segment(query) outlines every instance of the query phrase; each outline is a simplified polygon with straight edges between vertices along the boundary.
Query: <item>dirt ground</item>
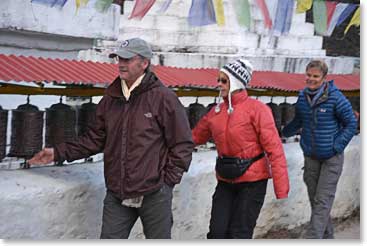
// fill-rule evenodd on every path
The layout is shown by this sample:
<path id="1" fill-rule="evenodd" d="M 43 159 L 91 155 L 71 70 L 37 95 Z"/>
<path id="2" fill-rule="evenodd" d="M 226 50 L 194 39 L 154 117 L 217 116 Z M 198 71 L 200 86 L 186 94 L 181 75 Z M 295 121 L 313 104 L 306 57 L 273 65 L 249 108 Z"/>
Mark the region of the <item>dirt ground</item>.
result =
<path id="1" fill-rule="evenodd" d="M 335 238 L 338 239 L 360 239 L 360 216 L 358 215 L 359 216 L 354 216 L 340 223 L 335 226 Z"/>
<path id="2" fill-rule="evenodd" d="M 357 210 L 353 215 L 345 219 L 341 220 L 333 220 L 334 228 L 334 233 L 335 239 L 349 239 L 347 240 L 353 239 L 360 240 L 360 214 Z M 284 229 L 269 231 L 271 232 L 260 238 L 265 239 L 300 239 L 304 227 L 300 227 L 289 231 Z"/>

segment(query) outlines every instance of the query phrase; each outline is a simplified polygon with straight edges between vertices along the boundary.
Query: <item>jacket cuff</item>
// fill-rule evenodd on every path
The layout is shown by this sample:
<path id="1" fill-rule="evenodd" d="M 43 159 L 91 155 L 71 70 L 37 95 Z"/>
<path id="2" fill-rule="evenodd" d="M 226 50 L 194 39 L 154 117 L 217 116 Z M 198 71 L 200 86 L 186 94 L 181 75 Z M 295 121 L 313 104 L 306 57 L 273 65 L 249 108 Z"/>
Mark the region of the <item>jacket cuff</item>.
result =
<path id="1" fill-rule="evenodd" d="M 164 183 L 173 188 L 175 185 L 175 183 L 171 182 L 166 176 L 164 179 Z"/>
<path id="2" fill-rule="evenodd" d="M 65 161 L 64 159 L 60 157 L 60 154 L 57 146 L 55 146 L 54 149 L 54 160 L 55 162 L 59 162 L 63 161 L 61 162 Z"/>

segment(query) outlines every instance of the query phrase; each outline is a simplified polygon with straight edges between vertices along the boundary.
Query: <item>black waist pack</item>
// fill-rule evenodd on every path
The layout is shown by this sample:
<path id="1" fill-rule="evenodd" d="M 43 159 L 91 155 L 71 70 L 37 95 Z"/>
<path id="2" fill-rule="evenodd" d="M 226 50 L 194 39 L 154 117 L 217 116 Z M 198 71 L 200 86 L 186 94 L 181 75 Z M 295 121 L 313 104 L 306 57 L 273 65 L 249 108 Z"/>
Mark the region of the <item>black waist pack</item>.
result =
<path id="1" fill-rule="evenodd" d="M 262 153 L 255 157 L 250 159 L 242 159 L 235 157 L 229 157 L 225 156 L 221 157 L 217 157 L 216 162 L 216 166 L 215 168 L 218 174 L 223 178 L 229 179 L 233 179 L 239 177 L 245 173 L 252 163 L 264 157 L 265 153 L 263 151 Z"/>

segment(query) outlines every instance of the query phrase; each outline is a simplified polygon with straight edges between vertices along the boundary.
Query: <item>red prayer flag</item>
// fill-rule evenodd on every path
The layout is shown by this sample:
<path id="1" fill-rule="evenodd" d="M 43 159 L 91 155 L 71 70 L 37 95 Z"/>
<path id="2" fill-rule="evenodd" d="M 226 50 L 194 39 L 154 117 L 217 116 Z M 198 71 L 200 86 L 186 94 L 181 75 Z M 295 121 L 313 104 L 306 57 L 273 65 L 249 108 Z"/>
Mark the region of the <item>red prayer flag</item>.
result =
<path id="1" fill-rule="evenodd" d="M 138 19 L 142 19 L 150 9 L 153 5 L 155 2 L 155 0 L 136 0 L 134 7 L 131 14 L 128 19 L 136 18 Z"/>
<path id="2" fill-rule="evenodd" d="M 326 1 L 325 4 L 326 4 L 327 14 L 327 28 L 329 25 L 335 10 L 336 6 L 339 3 L 335 2 L 330 2 Z"/>
<path id="3" fill-rule="evenodd" d="M 271 20 L 267 5 L 266 6 L 265 0 L 256 0 L 257 5 L 258 5 L 262 12 L 262 14 L 264 18 L 264 23 L 265 27 L 269 28 L 270 30 L 272 26 L 272 20 Z"/>

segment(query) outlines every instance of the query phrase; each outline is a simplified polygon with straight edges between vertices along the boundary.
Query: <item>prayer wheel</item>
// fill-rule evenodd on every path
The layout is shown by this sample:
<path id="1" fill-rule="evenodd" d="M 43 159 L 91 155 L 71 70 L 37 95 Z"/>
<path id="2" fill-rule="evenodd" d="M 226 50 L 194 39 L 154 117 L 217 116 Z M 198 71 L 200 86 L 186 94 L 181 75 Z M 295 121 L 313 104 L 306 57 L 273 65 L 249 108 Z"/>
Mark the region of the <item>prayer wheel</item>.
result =
<path id="1" fill-rule="evenodd" d="M 285 102 L 280 104 L 279 105 L 279 106 L 281 110 L 281 125 L 284 126 L 291 122 L 293 119 L 295 115 L 295 106 L 296 105 Z"/>
<path id="2" fill-rule="evenodd" d="M 62 103 L 60 99 L 60 103 L 52 105 L 50 108 L 46 109 L 46 137 L 45 141 L 46 143 L 46 147 L 52 147 L 60 143 L 73 140 L 77 137 L 76 130 L 76 111 L 72 107 Z"/>
<path id="3" fill-rule="evenodd" d="M 28 103 L 18 106 L 16 110 L 12 110 L 11 129 L 11 143 L 10 150 L 8 156 L 12 157 L 16 157 L 28 159 L 38 152 L 42 149 L 43 141 L 43 111 L 39 111 L 37 106 L 29 104 L 29 97 L 26 102 Z"/>
<path id="4" fill-rule="evenodd" d="M 352 106 L 353 110 L 358 111 L 356 112 L 360 112 L 360 97 L 352 97 L 348 98 Z"/>
<path id="5" fill-rule="evenodd" d="M 191 129 L 193 129 L 201 118 L 206 114 L 207 110 L 205 106 L 196 102 L 191 104 L 190 104 L 188 108 L 189 108 L 189 120 Z"/>
<path id="6" fill-rule="evenodd" d="M 78 111 L 78 136 L 80 136 L 84 134 L 88 129 L 88 125 L 93 124 L 94 124 L 95 120 L 95 116 L 97 104 L 95 104 L 90 101 L 90 102 L 82 104 Z"/>
<path id="7" fill-rule="evenodd" d="M 207 108 L 207 112 L 209 112 L 213 107 L 217 105 L 216 98 L 215 98 L 213 103 L 208 104 L 206 108 Z"/>
<path id="8" fill-rule="evenodd" d="M 6 154 L 6 148 L 7 132 L 8 114 L 8 110 L 3 110 L 1 106 L 0 107 L 0 162 L 5 158 Z"/>
<path id="9" fill-rule="evenodd" d="M 282 116 L 282 112 L 280 106 L 272 102 L 266 104 L 270 107 L 275 123 L 277 129 L 280 136 L 281 130 Z"/>

